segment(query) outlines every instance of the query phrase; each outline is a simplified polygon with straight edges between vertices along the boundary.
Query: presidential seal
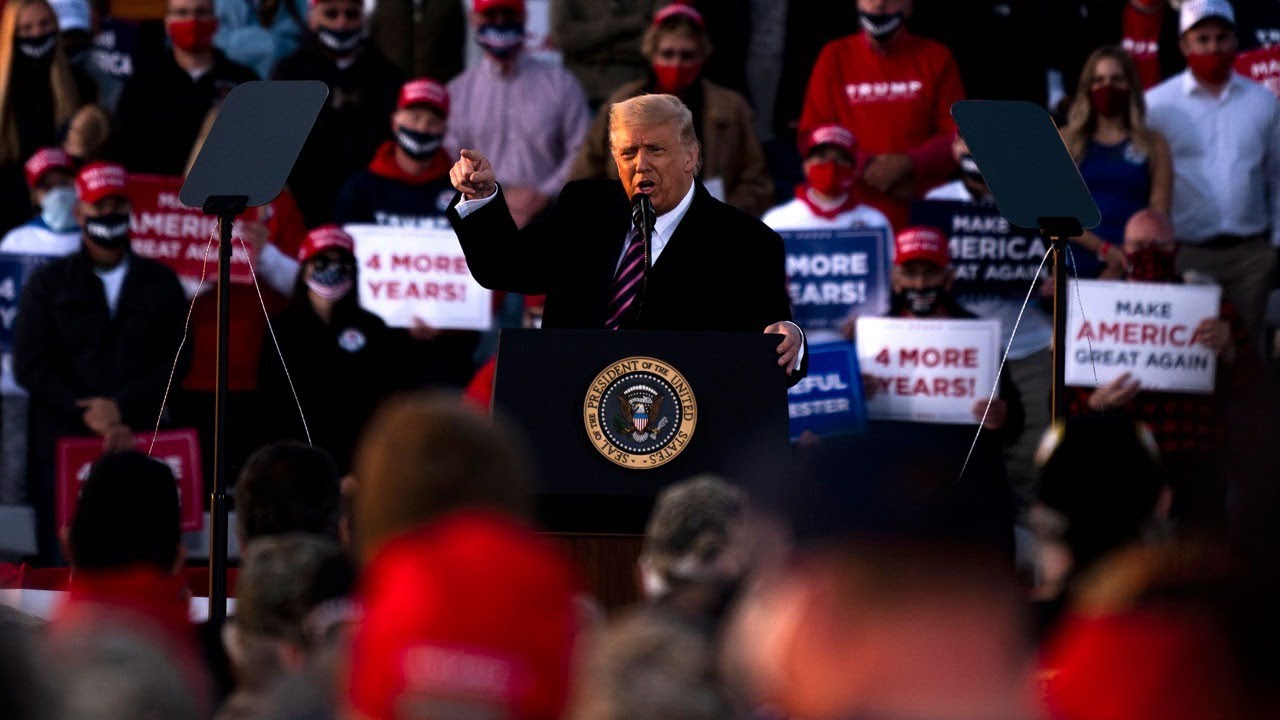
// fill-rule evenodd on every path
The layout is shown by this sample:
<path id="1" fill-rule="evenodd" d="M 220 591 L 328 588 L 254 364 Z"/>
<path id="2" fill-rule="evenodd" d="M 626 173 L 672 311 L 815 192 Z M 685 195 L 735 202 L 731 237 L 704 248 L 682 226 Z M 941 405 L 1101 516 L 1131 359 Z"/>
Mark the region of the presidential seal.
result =
<path id="1" fill-rule="evenodd" d="M 589 441 L 603 455 L 616 464 L 633 469 L 649 469 L 665 464 L 680 454 L 691 440 L 697 420 L 697 404 L 691 388 L 683 376 L 667 363 L 651 357 L 636 356 L 617 361 L 598 374 L 589 387 L 584 404 L 584 422 Z"/>

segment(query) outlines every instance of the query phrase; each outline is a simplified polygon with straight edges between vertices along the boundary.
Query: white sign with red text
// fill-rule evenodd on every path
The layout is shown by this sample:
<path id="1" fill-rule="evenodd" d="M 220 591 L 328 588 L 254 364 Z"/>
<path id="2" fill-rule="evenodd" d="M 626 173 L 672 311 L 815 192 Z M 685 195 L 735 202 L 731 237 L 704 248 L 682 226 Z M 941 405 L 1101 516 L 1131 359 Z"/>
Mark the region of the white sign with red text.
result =
<path id="1" fill-rule="evenodd" d="M 871 419 L 953 424 L 975 424 L 974 407 L 977 402 L 988 400 L 996 380 L 999 358 L 1000 323 L 996 320 L 909 319 L 903 318 L 858 318 L 856 338 L 868 414 Z"/>
<path id="2" fill-rule="evenodd" d="M 359 270 L 359 297 L 362 307 L 379 316 L 391 327 L 412 327 L 415 317 L 438 329 L 486 330 L 490 328 L 492 317 L 492 292 L 480 286 L 472 277 L 456 235 L 449 229 L 393 227 L 370 225 L 349 225 L 344 228 L 354 237 Z"/>
<path id="3" fill-rule="evenodd" d="M 1148 390 L 1199 393 L 1213 393 L 1217 366 L 1215 351 L 1203 344 L 1197 329 L 1203 320 L 1220 316 L 1221 288 L 1215 285 L 1192 285 L 1086 280 L 1072 282 L 1069 292 L 1072 301 L 1068 308 L 1065 381 L 1068 386 L 1094 387 L 1105 384 L 1128 372 Z"/>

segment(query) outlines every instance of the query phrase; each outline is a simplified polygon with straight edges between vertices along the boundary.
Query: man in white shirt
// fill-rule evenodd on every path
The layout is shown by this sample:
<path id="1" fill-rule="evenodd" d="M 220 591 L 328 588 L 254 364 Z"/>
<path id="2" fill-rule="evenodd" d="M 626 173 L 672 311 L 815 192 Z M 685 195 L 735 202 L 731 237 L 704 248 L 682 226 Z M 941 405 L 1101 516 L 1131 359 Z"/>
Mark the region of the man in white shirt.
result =
<path id="1" fill-rule="evenodd" d="M 832 124 L 816 128 L 803 140 L 804 170 L 807 181 L 796 189 L 796 198 L 768 211 L 762 219 L 764 223 L 775 230 L 886 228 L 887 237 L 893 238 L 893 230 L 888 219 L 882 212 L 861 202 L 852 190 L 856 176 L 857 141 L 852 132 L 843 126 Z"/>
<path id="2" fill-rule="evenodd" d="M 1180 8 L 1180 46 L 1189 68 L 1147 92 L 1148 124 L 1169 139 L 1175 173 L 1172 218 L 1180 249 L 1178 271 L 1197 270 L 1215 278 L 1223 287 L 1224 297 L 1238 309 L 1243 323 L 1252 332 L 1257 330 L 1276 259 L 1272 245 L 1280 245 L 1280 102 L 1264 88 L 1232 71 L 1237 45 L 1233 7 L 1225 0 L 1189 0 Z"/>

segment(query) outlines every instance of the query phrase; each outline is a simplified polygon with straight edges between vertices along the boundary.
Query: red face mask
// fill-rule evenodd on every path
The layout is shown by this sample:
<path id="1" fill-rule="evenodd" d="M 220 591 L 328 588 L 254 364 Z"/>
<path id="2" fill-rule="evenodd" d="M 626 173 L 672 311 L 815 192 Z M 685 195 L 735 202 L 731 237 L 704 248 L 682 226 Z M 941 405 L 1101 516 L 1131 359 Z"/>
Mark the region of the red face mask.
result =
<path id="1" fill-rule="evenodd" d="M 206 52 L 212 48 L 212 39 L 218 27 L 218 22 L 216 18 L 194 18 L 183 20 L 173 21 L 168 24 L 168 31 L 174 46 L 186 52 L 199 53 Z"/>
<path id="2" fill-rule="evenodd" d="M 1236 57 L 1236 53 L 1206 53 L 1187 56 L 1188 66 L 1195 78 L 1205 85 L 1220 85 L 1226 82 L 1230 76 Z"/>
<path id="3" fill-rule="evenodd" d="M 1104 117 L 1114 117 L 1127 113 L 1130 102 L 1130 93 L 1129 89 L 1108 84 L 1090 89 L 1090 96 L 1092 104 L 1097 113 Z"/>
<path id="4" fill-rule="evenodd" d="M 699 78 L 703 67 L 701 63 L 682 65 L 669 65 L 653 64 L 653 69 L 656 82 L 656 90 L 662 93 L 671 94 L 677 94 L 681 92 Z"/>
<path id="5" fill-rule="evenodd" d="M 807 172 L 808 183 L 811 188 L 828 197 L 838 197 L 847 194 L 853 186 L 855 169 L 851 166 L 841 164 L 833 160 L 827 160 L 810 166 Z"/>

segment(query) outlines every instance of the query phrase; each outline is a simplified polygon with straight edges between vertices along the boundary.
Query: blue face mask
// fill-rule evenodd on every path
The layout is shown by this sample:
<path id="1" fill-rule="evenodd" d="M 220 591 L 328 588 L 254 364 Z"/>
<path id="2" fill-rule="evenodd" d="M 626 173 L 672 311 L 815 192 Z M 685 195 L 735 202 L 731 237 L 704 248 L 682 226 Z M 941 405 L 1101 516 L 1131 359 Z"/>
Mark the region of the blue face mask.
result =
<path id="1" fill-rule="evenodd" d="M 506 59 L 515 55 L 523 47 L 525 40 L 525 28 L 523 23 L 516 22 L 507 24 L 491 23 L 486 23 L 479 26 L 475 34 L 476 42 L 488 53 L 492 56 L 499 59 Z"/>
<path id="2" fill-rule="evenodd" d="M 74 189 L 69 186 L 61 186 L 52 189 L 45 193 L 40 205 L 41 212 L 40 216 L 45 225 L 55 232 L 66 232 L 76 229 L 76 222 L 74 216 L 74 210 L 77 199 Z"/>

